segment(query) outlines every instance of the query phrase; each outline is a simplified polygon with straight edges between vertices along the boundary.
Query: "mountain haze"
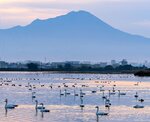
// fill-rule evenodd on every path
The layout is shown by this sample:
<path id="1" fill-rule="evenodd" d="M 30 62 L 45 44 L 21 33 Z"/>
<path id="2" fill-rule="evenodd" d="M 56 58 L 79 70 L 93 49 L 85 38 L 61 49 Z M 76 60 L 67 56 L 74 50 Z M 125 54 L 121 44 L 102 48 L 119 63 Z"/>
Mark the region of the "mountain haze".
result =
<path id="1" fill-rule="evenodd" d="M 46 57 L 51 60 L 83 60 L 98 61 L 103 60 L 120 59 L 125 58 L 131 60 L 146 60 L 150 59 L 150 53 L 149 55 L 150 47 L 150 39 L 141 36 L 129 34 L 121 31 L 112 27 L 90 13 L 85 11 L 80 11 L 76 12 L 71 12 L 65 15 L 59 16 L 55 18 L 52 18 L 44 20 L 37 19 L 30 24 L 26 26 L 18 26 L 8 29 L 0 29 L 0 54 L 1 58 L 8 60 L 42 60 Z"/>

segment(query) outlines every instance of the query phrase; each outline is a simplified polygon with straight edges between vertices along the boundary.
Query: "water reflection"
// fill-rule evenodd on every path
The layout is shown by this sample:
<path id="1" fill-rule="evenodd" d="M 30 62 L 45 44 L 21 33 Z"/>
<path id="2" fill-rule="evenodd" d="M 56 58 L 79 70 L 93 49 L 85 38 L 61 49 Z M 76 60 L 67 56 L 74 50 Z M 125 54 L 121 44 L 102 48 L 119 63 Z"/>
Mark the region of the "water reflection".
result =
<path id="1" fill-rule="evenodd" d="M 44 118 L 44 112 L 41 112 L 41 117 Z"/>
<path id="2" fill-rule="evenodd" d="M 38 116 L 38 110 L 39 109 L 35 108 L 36 114 L 35 112 L 35 116 Z"/>
<path id="3" fill-rule="evenodd" d="M 1 92 L 0 100 L 5 100 L 3 99 L 8 98 L 11 103 L 19 104 L 19 107 L 10 112 L 6 108 L 4 113 L 4 107 L 0 105 L 0 122 L 21 122 L 19 121 L 26 122 L 34 121 L 39 122 L 71 122 L 98 122 L 102 121 L 107 122 L 128 122 L 132 121 L 134 122 L 138 121 L 140 122 L 145 121 L 149 121 L 150 117 L 150 103 L 149 94 L 150 84 L 146 78 L 138 81 L 133 75 L 114 75 L 76 74 L 42 74 L 26 73 L 28 74 L 20 73 L 15 74 L 13 73 L 0 73 L 0 81 L 2 85 L 0 85 L 0 94 Z M 42 112 L 39 110 L 35 109 L 35 99 L 39 100 L 40 104 L 42 101 L 51 112 L 50 114 Z M 95 107 L 97 105 L 103 110 L 101 111 L 109 112 L 109 117 L 97 117 L 95 113 L 96 112 Z M 146 106 L 142 109 L 134 109 L 133 106 L 137 104 Z M 111 102 L 111 106 L 106 107 L 106 101 L 108 98 Z M 138 98 L 133 97 L 138 90 Z M 121 93 L 126 93 L 126 95 L 121 95 Z M 7 80 L 11 80 L 11 82 L 7 82 Z M 119 95 L 118 90 L 121 90 Z M 143 80 L 147 80 L 144 83 Z M 114 83 L 114 79 L 116 80 Z"/>
<path id="4" fill-rule="evenodd" d="M 9 109 L 5 108 L 5 117 L 7 117 L 7 114 L 8 110 Z"/>
<path id="5" fill-rule="evenodd" d="M 99 116 L 97 114 L 96 118 L 96 122 L 99 122 Z"/>

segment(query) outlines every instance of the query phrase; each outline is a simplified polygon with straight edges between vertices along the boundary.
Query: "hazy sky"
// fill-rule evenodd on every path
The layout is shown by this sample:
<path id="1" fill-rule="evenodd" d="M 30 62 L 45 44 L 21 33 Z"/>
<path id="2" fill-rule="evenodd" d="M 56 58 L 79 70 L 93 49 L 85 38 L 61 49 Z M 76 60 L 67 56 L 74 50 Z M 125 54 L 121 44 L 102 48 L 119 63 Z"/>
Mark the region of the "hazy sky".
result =
<path id="1" fill-rule="evenodd" d="M 129 32 L 134 34 L 138 34 L 150 37 L 150 9 L 149 4 L 150 6 L 150 0 L 0 0 L 0 28 L 7 28 L 18 25 L 26 25 L 28 24 L 35 19 L 38 18 L 42 19 L 54 17 L 68 12 L 74 10 L 85 10 L 91 12 L 104 21 L 108 23 L 114 27 L 124 31 Z"/>

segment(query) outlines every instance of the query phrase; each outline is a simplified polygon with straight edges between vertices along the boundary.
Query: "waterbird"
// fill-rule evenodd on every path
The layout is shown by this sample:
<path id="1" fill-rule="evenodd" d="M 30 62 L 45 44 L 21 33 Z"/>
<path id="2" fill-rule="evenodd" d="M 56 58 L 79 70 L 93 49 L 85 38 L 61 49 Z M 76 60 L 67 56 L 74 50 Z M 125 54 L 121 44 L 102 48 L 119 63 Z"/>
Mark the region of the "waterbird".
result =
<path id="1" fill-rule="evenodd" d="M 103 91 L 102 98 L 105 99 L 107 98 L 107 96 L 104 96 L 104 92 Z"/>
<path id="2" fill-rule="evenodd" d="M 80 97 L 82 97 L 86 94 L 82 92 L 82 89 L 80 89 Z"/>
<path id="3" fill-rule="evenodd" d="M 136 98 L 138 98 L 138 93 L 136 92 L 137 93 L 133 96 Z"/>
<path id="4" fill-rule="evenodd" d="M 121 93 L 119 89 L 118 91 L 119 93 L 118 94 L 119 96 L 124 95 L 126 95 L 126 93 L 122 92 Z"/>
<path id="5" fill-rule="evenodd" d="M 35 100 L 36 105 L 35 108 L 36 109 L 45 109 L 45 107 L 41 105 L 39 107 L 38 102 L 38 100 Z"/>
<path id="6" fill-rule="evenodd" d="M 99 112 L 99 108 L 100 107 L 96 106 L 97 109 L 96 114 L 98 116 L 107 116 L 109 114 L 106 112 Z"/>
<path id="7" fill-rule="evenodd" d="M 81 105 L 80 103 L 81 111 L 85 106 L 83 103 L 83 98 L 81 96 L 80 101 L 81 99 Z"/>
<path id="8" fill-rule="evenodd" d="M 144 108 L 144 106 L 142 105 L 138 105 L 138 104 L 132 107 L 135 108 Z"/>
<path id="9" fill-rule="evenodd" d="M 139 99 L 139 100 L 141 103 L 144 102 L 144 99 Z"/>
<path id="10" fill-rule="evenodd" d="M 45 108 L 43 103 L 39 104 L 43 106 L 41 107 L 44 109 L 40 109 L 40 112 L 43 112 L 41 113 L 45 112 L 49 112 L 51 111 Z"/>
<path id="11" fill-rule="evenodd" d="M 113 86 L 113 92 L 115 92 L 115 88 Z"/>
<path id="12" fill-rule="evenodd" d="M 15 109 L 13 108 L 18 107 L 18 105 L 10 104 L 8 104 L 8 99 L 5 99 L 5 109 Z"/>
<path id="13" fill-rule="evenodd" d="M 115 92 L 111 92 L 111 90 L 109 90 L 109 97 L 111 95 L 115 95 Z"/>
<path id="14" fill-rule="evenodd" d="M 104 86 L 100 87 L 100 91 L 105 91 L 105 90 L 101 88 Z"/>
<path id="15" fill-rule="evenodd" d="M 110 100 L 107 98 L 106 97 L 105 103 L 105 107 L 108 108 L 111 106 Z"/>
<path id="16" fill-rule="evenodd" d="M 60 90 L 60 96 L 61 96 L 65 95 L 61 92 L 61 88 Z"/>
<path id="17" fill-rule="evenodd" d="M 36 98 L 35 93 L 36 92 L 32 92 L 32 97 L 33 99 Z"/>
<path id="18" fill-rule="evenodd" d="M 144 108 L 144 106 L 142 105 L 136 104 L 138 105 L 133 106 L 133 108 Z M 140 103 L 144 102 L 144 99 L 139 99 L 139 102 L 142 102 Z"/>
<path id="19" fill-rule="evenodd" d="M 70 95 L 70 92 L 67 92 L 67 89 L 65 89 L 65 96 L 68 95 Z"/>
<path id="20" fill-rule="evenodd" d="M 74 96 L 78 96 L 78 95 L 75 90 L 74 88 Z"/>
<path id="21" fill-rule="evenodd" d="M 90 92 L 95 93 L 96 93 L 96 90 L 93 90 Z"/>

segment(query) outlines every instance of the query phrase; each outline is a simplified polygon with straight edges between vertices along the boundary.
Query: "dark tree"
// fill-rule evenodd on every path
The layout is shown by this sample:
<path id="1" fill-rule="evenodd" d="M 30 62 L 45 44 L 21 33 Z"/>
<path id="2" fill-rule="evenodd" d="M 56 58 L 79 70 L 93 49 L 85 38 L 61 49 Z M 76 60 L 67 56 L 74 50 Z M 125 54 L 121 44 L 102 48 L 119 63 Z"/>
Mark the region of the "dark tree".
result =
<path id="1" fill-rule="evenodd" d="M 105 67 L 104 70 L 108 71 L 113 70 L 114 70 L 113 66 L 109 65 Z"/>
<path id="2" fill-rule="evenodd" d="M 73 66 L 69 63 L 67 63 L 64 65 L 64 69 L 67 70 L 73 70 Z"/>
<path id="3" fill-rule="evenodd" d="M 27 64 L 28 70 L 34 71 L 38 70 L 38 64 L 34 63 L 29 63 Z"/>

